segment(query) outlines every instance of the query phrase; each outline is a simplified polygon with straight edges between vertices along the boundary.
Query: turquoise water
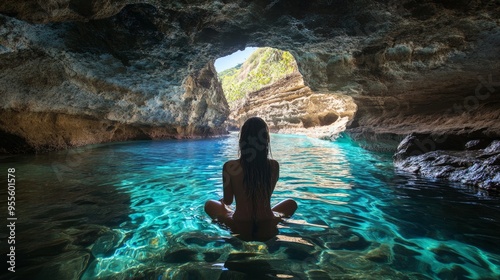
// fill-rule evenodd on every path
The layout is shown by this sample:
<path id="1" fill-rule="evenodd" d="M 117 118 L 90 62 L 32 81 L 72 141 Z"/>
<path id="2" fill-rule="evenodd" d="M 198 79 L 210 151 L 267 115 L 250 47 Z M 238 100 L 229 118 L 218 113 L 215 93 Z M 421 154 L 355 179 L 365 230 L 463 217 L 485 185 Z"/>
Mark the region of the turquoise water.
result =
<path id="1" fill-rule="evenodd" d="M 18 220 L 16 226 L 16 276 L 20 279 L 331 279 L 494 279 L 500 278 L 500 198 L 488 196 L 461 185 L 427 180 L 396 172 L 393 168 L 390 155 L 373 153 L 360 148 L 345 138 L 332 142 L 292 135 L 272 135 L 272 155 L 281 164 L 281 177 L 273 197 L 273 204 L 285 198 L 294 198 L 300 206 L 295 215 L 280 226 L 278 238 L 265 242 L 243 242 L 231 236 L 230 232 L 211 222 L 202 209 L 206 199 L 218 199 L 222 194 L 221 169 L 224 161 L 237 157 L 237 134 L 222 138 L 186 141 L 143 141 L 92 146 L 42 155 L 7 157 L 1 158 L 0 169 L 16 168 L 16 206 Z M 3 187 L 0 205 L 7 205 L 6 191 Z M 8 250 L 2 242 L 2 255 Z M 2 241 L 8 234 L 2 230 Z"/>

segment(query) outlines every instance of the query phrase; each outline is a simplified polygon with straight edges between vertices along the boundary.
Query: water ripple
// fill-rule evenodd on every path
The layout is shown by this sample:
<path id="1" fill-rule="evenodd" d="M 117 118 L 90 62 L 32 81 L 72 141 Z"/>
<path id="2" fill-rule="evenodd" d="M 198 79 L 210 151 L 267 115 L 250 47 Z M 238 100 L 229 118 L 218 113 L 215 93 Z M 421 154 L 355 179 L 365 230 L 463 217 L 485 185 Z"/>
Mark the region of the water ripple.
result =
<path id="1" fill-rule="evenodd" d="M 37 278 L 43 266 L 53 267 L 53 278 L 61 278 L 65 271 L 76 270 L 73 274 L 84 279 L 173 278 L 189 278 L 198 273 L 217 280 L 224 272 L 222 265 L 248 273 L 258 267 L 269 273 L 301 279 L 314 278 L 379 279 L 500 278 L 500 240 L 499 236 L 500 208 L 497 198 L 485 197 L 460 185 L 428 180 L 394 172 L 390 155 L 369 153 L 344 138 L 331 142 L 291 135 L 272 135 L 272 154 L 280 163 L 281 176 L 272 199 L 273 203 L 292 197 L 300 204 L 297 213 L 290 219 L 279 225 L 280 234 L 277 239 L 266 242 L 241 242 L 222 227 L 211 222 L 202 209 L 206 199 L 218 199 L 222 194 L 221 164 L 238 156 L 236 134 L 216 139 L 185 141 L 148 141 L 99 145 L 44 155 L 9 158 L 10 162 L 0 164 L 2 168 L 16 167 L 20 174 L 19 185 L 20 190 L 16 197 L 23 220 L 18 228 L 19 257 L 33 264 L 20 277 Z M 43 257 L 45 263 L 38 265 Z"/>

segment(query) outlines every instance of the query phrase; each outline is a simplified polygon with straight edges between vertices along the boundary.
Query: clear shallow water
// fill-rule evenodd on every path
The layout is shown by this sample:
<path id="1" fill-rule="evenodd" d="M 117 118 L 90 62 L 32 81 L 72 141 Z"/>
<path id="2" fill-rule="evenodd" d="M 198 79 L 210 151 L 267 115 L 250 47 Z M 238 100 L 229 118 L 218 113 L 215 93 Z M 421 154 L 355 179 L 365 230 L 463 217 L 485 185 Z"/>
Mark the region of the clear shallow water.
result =
<path id="1" fill-rule="evenodd" d="M 280 236 L 268 242 L 241 242 L 224 229 L 212 223 L 202 209 L 206 199 L 218 199 L 222 194 L 221 169 L 224 162 L 237 156 L 237 134 L 222 138 L 190 141 L 146 141 L 93 146 L 43 155 L 1 158 L 0 170 L 16 167 L 17 190 L 16 265 L 18 278 L 59 279 L 224 279 L 248 276 L 252 279 L 495 279 L 500 278 L 500 206 L 498 198 L 485 196 L 463 186 L 417 178 L 393 171 L 390 155 L 376 154 L 363 150 L 346 139 L 330 142 L 292 135 L 272 135 L 272 155 L 281 163 L 281 177 L 273 197 L 274 203 L 286 198 L 293 198 L 300 204 L 297 213 L 280 227 Z M 1 205 L 6 205 L 6 192 L 2 188 Z M 6 247 L 2 242 L 2 255 L 6 254 Z M 8 235 L 2 230 L 2 241 Z"/>

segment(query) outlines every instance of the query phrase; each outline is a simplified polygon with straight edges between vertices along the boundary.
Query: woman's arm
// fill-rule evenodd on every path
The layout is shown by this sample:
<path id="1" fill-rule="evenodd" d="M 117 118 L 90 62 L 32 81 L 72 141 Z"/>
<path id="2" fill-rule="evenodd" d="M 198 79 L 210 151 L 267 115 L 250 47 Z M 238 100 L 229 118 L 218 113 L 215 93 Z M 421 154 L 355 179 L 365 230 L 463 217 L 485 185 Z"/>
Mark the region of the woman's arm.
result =
<path id="1" fill-rule="evenodd" d="M 275 160 L 272 159 L 270 160 L 272 173 L 271 172 L 272 180 L 272 190 L 273 192 L 276 185 L 279 178 L 280 172 L 280 168 L 279 163 Z"/>
<path id="2" fill-rule="evenodd" d="M 231 178 L 229 170 L 229 162 L 226 162 L 223 166 L 223 197 L 220 201 L 225 204 L 227 205 L 231 205 L 233 201 L 234 193 L 232 189 Z"/>

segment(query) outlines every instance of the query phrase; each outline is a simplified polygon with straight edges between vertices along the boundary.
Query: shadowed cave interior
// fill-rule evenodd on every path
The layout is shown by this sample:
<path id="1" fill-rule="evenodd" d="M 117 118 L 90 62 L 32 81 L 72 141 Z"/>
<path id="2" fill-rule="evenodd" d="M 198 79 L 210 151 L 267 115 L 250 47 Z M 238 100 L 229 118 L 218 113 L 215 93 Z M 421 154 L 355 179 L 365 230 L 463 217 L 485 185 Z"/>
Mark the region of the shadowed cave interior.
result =
<path id="1" fill-rule="evenodd" d="M 500 60 L 500 5 L 495 0 L 473 1 L 426 0 L 382 1 L 368 0 L 346 1 L 122 1 L 23 1 L 5 0 L 0 3 L 0 162 L 5 169 L 13 165 L 31 168 L 30 175 L 19 180 L 19 212 L 27 221 L 18 225 L 18 267 L 24 268 L 21 277 L 82 279 L 124 277 L 184 277 L 193 279 L 277 275 L 299 279 L 336 276 L 353 277 L 423 278 L 498 277 L 498 191 L 500 183 Z M 283 171 L 278 199 L 295 195 L 303 212 L 280 229 L 286 239 L 267 244 L 244 244 L 204 219 L 197 193 L 216 195 L 213 186 L 219 183 L 221 159 L 233 156 L 235 136 L 227 131 L 238 128 L 247 117 L 260 115 L 269 123 L 278 147 L 272 152 L 291 168 Z M 248 95 L 230 110 L 214 66 L 215 59 L 249 47 L 271 47 L 292 53 L 299 71 Z M 184 159 L 197 151 L 201 158 Z M 316 181 L 308 187 L 304 182 L 312 178 Z M 199 188 L 197 192 L 188 191 L 192 184 Z M 166 180 L 175 185 L 163 188 Z M 213 268 L 223 264 L 227 271 Z"/>

